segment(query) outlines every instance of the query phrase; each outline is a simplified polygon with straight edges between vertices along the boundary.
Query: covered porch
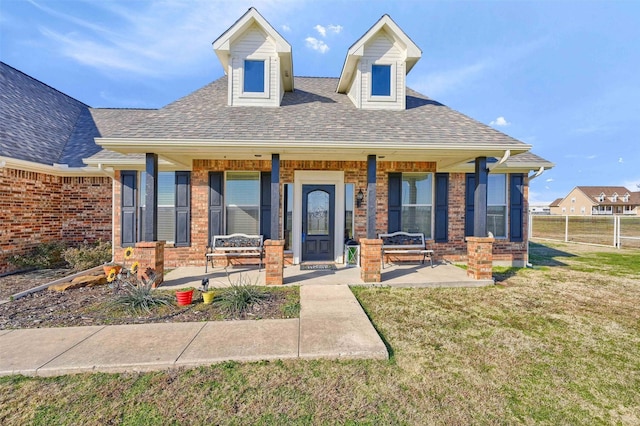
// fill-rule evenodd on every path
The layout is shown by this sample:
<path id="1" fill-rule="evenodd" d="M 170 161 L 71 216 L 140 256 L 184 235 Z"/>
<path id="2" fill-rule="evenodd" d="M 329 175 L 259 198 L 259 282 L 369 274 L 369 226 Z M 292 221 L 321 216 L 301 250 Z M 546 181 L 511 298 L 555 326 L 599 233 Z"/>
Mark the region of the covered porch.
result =
<path id="1" fill-rule="evenodd" d="M 336 265 L 336 269 L 313 269 L 305 270 L 303 265 L 287 265 L 283 272 L 283 285 L 378 285 L 394 287 L 425 287 L 429 288 L 446 287 L 481 287 L 495 284 L 492 279 L 475 279 L 467 276 L 466 270 L 452 264 L 444 263 L 436 264 L 432 267 L 427 264 L 404 263 L 387 265 L 381 272 L 381 283 L 365 283 L 361 277 L 361 271 L 359 267 L 349 267 L 340 264 Z M 236 282 L 241 278 L 253 284 L 265 285 L 266 279 L 266 270 L 252 265 L 225 268 L 219 267 L 212 269 L 205 273 L 205 266 L 187 266 L 179 267 L 167 273 L 161 287 L 163 289 L 173 289 L 185 287 L 200 288 L 203 279 L 208 278 L 210 287 L 224 287 L 229 286 L 231 282 Z"/>

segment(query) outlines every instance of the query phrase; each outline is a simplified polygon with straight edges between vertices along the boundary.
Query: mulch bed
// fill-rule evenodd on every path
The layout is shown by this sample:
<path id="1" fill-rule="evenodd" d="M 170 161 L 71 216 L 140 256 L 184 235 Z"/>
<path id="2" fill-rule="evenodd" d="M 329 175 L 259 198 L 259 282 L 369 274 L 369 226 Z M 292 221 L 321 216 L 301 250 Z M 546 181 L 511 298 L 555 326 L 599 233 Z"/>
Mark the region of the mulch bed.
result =
<path id="1" fill-rule="evenodd" d="M 0 330 L 8 329 L 101 325 L 134 324 L 165 322 L 182 322 L 245 319 L 279 319 L 286 318 L 283 308 L 287 302 L 287 293 L 293 291 L 298 292 L 297 288 L 270 289 L 268 298 L 261 303 L 254 305 L 243 316 L 235 317 L 224 312 L 216 306 L 203 304 L 200 292 L 195 291 L 192 305 L 185 307 L 175 305 L 157 308 L 149 314 L 145 313 L 133 314 L 121 308 L 113 306 L 114 292 L 107 284 L 102 286 L 78 288 L 61 292 L 43 290 L 0 305 Z M 7 295 L 1 298 L 8 299 L 8 295 L 46 283 L 60 277 L 50 273 L 44 273 L 45 277 L 40 276 L 35 271 L 27 274 L 14 275 L 0 278 L 0 288 L 11 288 Z M 24 287 L 25 282 L 31 283 L 25 288 L 19 288 L 15 284 L 20 283 Z M 8 286 L 8 278 L 12 279 L 14 285 Z M 173 295 L 173 291 L 167 293 Z"/>

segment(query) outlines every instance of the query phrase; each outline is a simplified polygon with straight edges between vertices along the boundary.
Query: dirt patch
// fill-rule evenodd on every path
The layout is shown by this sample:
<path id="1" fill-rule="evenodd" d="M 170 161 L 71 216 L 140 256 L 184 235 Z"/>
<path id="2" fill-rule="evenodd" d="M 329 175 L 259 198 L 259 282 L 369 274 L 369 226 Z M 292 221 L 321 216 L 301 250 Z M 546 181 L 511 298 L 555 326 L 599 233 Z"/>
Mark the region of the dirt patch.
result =
<path id="1" fill-rule="evenodd" d="M 73 274 L 73 271 L 66 269 L 48 269 L 46 270 L 39 270 L 16 274 L 8 275 L 0 278 L 0 300 L 7 300 L 14 294 L 31 289 L 40 285 L 45 284 L 66 276 Z"/>
<path id="2" fill-rule="evenodd" d="M 163 322 L 183 322 L 246 319 L 279 319 L 297 316 L 296 305 L 299 301 L 298 288 L 289 288 L 267 289 L 268 297 L 260 303 L 252 306 L 245 314 L 238 316 L 230 315 L 215 305 L 204 305 L 200 291 L 195 291 L 192 305 L 185 307 L 174 305 L 155 308 L 151 313 L 133 313 L 113 303 L 116 295 L 108 285 L 73 289 L 62 292 L 43 290 L 0 305 L 0 329 L 82 326 L 94 325 L 137 324 Z M 56 279 L 66 275 L 59 271 L 41 274 L 36 272 L 11 276 L 12 282 L 10 286 L 5 284 L 10 295 Z M 173 297 L 174 292 L 157 290 Z"/>

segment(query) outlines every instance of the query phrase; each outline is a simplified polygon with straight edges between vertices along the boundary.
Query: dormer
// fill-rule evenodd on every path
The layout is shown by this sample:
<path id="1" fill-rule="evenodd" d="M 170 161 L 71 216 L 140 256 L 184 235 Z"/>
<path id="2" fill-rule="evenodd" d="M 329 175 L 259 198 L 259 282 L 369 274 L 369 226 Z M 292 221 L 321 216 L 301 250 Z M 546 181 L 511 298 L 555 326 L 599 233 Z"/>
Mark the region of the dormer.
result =
<path id="1" fill-rule="evenodd" d="M 415 44 L 388 15 L 384 15 L 357 41 L 349 48 L 337 87 L 337 93 L 346 93 L 357 108 L 362 109 L 377 109 L 402 110 L 406 108 L 406 76 L 421 57 L 422 52 Z"/>
<path id="2" fill-rule="evenodd" d="M 293 91 L 294 87 L 293 75 L 292 52 L 290 44 L 252 7 L 213 43 L 214 50 L 219 59 L 228 78 L 228 106 L 254 106 L 279 107 L 285 91 Z"/>
<path id="3" fill-rule="evenodd" d="M 629 202 L 629 199 L 630 195 L 628 192 L 624 194 L 622 198 L 622 201 L 625 203 Z"/>
<path id="4" fill-rule="evenodd" d="M 613 202 L 617 202 L 618 196 L 618 195 L 615 191 L 611 197 L 611 201 Z"/>

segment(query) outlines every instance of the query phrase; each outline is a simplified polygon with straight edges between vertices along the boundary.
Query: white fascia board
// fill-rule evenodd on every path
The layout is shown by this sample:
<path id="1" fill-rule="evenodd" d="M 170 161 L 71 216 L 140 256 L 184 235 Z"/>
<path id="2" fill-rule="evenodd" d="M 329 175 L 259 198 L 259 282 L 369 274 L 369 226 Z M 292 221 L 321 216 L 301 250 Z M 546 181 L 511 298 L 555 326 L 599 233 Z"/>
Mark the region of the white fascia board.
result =
<path id="1" fill-rule="evenodd" d="M 262 140 L 226 140 L 204 139 L 133 139 L 95 138 L 96 143 L 104 148 L 125 154 L 134 153 L 159 152 L 163 150 L 181 152 L 194 148 L 258 148 L 326 148 L 335 149 L 355 147 L 369 149 L 373 153 L 379 150 L 396 150 L 405 151 L 418 150 L 451 151 L 455 152 L 464 151 L 476 151 L 487 152 L 486 156 L 503 156 L 505 149 L 509 149 L 513 155 L 529 151 L 533 146 L 526 144 L 500 145 L 444 144 L 426 144 L 422 145 L 402 143 L 384 143 L 368 141 L 336 141 L 298 140 L 294 141 Z"/>
<path id="2" fill-rule="evenodd" d="M 59 164 L 55 165 L 49 165 L 23 160 L 16 159 L 8 157 L 0 156 L 0 168 L 10 168 L 51 175 L 64 177 L 77 176 L 101 176 L 105 173 L 97 167 L 67 167 L 69 166 Z"/>

